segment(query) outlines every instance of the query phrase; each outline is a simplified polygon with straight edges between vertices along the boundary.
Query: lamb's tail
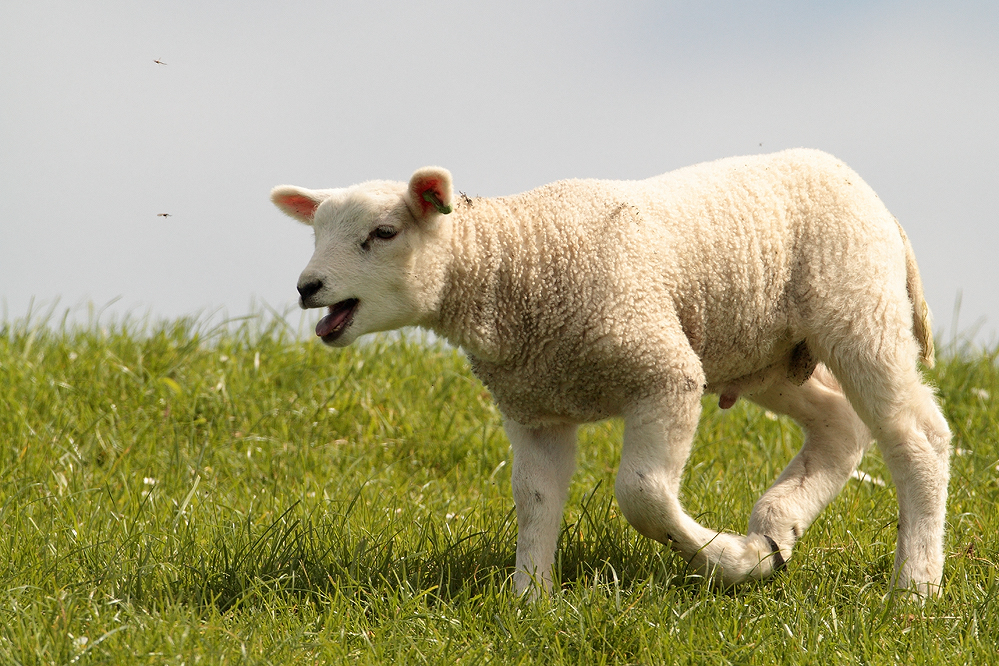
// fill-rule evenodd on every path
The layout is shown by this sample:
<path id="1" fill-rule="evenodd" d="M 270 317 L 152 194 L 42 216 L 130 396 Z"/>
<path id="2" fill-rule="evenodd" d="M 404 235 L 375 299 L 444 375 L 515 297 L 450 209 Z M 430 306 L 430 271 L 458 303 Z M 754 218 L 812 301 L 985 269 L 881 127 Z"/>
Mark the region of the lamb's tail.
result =
<path id="1" fill-rule="evenodd" d="M 906 284 L 908 296 L 913 308 L 913 332 L 921 350 L 921 359 L 926 367 L 933 368 L 935 361 L 935 354 L 931 326 L 931 318 L 929 309 L 924 297 L 921 280 L 913 249 L 905 233 L 897 219 L 896 223 L 905 248 L 906 272 Z"/>

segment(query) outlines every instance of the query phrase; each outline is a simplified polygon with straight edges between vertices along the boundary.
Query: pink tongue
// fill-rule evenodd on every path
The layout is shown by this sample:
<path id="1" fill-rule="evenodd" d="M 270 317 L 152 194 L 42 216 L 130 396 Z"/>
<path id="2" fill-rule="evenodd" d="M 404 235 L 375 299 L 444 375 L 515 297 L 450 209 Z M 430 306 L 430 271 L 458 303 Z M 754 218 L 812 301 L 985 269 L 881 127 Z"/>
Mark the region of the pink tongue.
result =
<path id="1" fill-rule="evenodd" d="M 325 316 L 317 323 L 316 330 L 317 337 L 325 337 L 331 334 L 341 327 L 352 311 L 353 307 L 353 301 L 345 306 L 342 305 Z"/>
<path id="2" fill-rule="evenodd" d="M 317 336 L 324 337 L 330 334 L 336 326 L 337 322 L 337 315 L 332 313 L 325 316 L 317 323 L 315 331 Z"/>

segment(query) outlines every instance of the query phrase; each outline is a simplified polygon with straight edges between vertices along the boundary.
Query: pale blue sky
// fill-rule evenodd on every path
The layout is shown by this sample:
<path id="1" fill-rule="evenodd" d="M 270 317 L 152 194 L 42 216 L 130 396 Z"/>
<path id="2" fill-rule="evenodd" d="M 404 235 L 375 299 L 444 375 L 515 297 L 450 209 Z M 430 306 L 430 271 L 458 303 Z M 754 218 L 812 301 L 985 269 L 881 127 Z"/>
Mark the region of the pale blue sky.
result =
<path id="1" fill-rule="evenodd" d="M 30 300 L 64 307 L 112 301 L 111 312 L 171 317 L 222 308 L 233 317 L 248 312 L 252 298 L 282 310 L 294 303 L 296 278 L 311 254 L 311 232 L 282 215 L 268 203 L 269 188 L 280 183 L 332 188 L 378 177 L 404 180 L 420 165 L 439 164 L 453 171 L 456 189 L 484 196 L 510 194 L 566 177 L 642 178 L 700 161 L 798 146 L 821 148 L 845 160 L 871 184 L 910 233 L 938 330 L 949 336 L 955 295 L 964 292 L 959 329 L 986 318 L 980 341 L 994 339 L 999 319 L 995 250 L 999 245 L 999 2 L 371 2 L 78 2 L 5 0 L 0 6 L 0 296 L 10 319 L 24 316 Z"/>

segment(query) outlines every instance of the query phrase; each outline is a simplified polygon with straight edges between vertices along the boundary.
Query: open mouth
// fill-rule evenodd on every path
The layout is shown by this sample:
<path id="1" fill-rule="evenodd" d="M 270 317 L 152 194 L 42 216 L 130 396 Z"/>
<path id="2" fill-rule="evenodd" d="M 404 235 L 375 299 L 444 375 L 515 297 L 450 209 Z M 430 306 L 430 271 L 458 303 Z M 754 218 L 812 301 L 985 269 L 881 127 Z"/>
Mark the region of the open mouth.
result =
<path id="1" fill-rule="evenodd" d="M 358 304 L 358 299 L 346 299 L 329 307 L 329 313 L 320 320 L 316 327 L 316 335 L 322 338 L 327 343 L 335 341 L 346 329 L 351 323 Z"/>

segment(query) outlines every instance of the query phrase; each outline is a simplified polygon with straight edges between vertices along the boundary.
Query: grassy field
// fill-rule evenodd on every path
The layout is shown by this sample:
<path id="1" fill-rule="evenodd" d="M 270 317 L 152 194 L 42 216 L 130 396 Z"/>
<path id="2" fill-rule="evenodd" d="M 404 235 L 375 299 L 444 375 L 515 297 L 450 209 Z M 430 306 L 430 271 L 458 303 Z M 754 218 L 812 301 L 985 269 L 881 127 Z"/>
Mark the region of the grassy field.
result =
<path id="1" fill-rule="evenodd" d="M 552 598 L 529 604 L 509 591 L 517 533 L 509 484 L 511 455 L 498 412 L 457 351 L 409 339 L 379 340 L 336 352 L 299 338 L 279 321 L 256 319 L 213 331 L 191 319 L 147 327 L 132 324 L 80 329 L 19 322 L 0 325 L 0 664 L 250 664 L 397 663 L 890 664 L 986 664 L 999 655 L 999 441 L 999 352 L 952 354 L 930 372 L 955 435 L 944 596 L 919 608 L 888 595 L 895 536 L 896 506 L 893 488 L 876 450 L 861 464 L 868 480 L 852 480 L 799 543 L 787 571 L 773 582 L 725 593 L 703 586 L 669 549 L 640 537 L 618 513 L 612 492 L 622 427 L 612 420 L 581 431 L 579 463 L 559 543 L 559 590 Z M 723 415 L 709 399 L 686 475 L 684 500 L 691 513 L 712 527 L 743 531 L 753 504 L 801 444 L 797 427 L 742 401 Z"/>

